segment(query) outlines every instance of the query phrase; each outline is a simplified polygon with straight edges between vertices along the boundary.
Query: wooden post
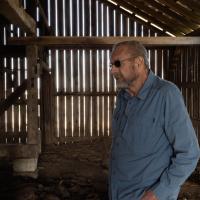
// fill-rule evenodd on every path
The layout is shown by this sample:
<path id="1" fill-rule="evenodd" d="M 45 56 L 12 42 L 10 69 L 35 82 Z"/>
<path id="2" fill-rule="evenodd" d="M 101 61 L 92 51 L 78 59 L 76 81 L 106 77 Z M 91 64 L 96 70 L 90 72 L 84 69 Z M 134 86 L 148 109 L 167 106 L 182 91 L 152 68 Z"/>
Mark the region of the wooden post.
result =
<path id="1" fill-rule="evenodd" d="M 42 148 L 45 148 L 45 145 L 55 143 L 55 98 L 53 94 L 54 94 L 55 90 L 53 79 L 51 74 L 49 73 L 50 71 L 49 67 L 46 60 L 47 60 L 47 53 L 45 49 L 44 48 L 40 48 L 39 53 L 39 57 L 42 75 L 41 76 L 41 82 L 40 101 L 41 99 L 40 110 L 41 113 L 40 118 L 40 126 L 42 134 Z"/>
<path id="2" fill-rule="evenodd" d="M 0 58 L 0 99 L 1 101 L 4 100 L 4 71 L 3 58 Z M 5 133 L 5 117 L 3 113 L 1 116 L 0 114 L 0 143 L 4 143 L 5 142 L 3 136 L 4 131 Z"/>
<path id="3" fill-rule="evenodd" d="M 37 77 L 39 72 L 38 71 L 37 63 L 38 53 L 38 47 L 34 45 L 30 46 L 27 46 L 26 50 L 27 60 L 28 66 L 27 64 L 28 78 L 28 87 L 27 85 L 28 93 L 27 105 L 28 113 L 28 126 L 27 131 L 28 129 L 27 143 L 30 144 L 38 144 L 39 140 L 38 129 L 38 107 L 37 88 Z"/>

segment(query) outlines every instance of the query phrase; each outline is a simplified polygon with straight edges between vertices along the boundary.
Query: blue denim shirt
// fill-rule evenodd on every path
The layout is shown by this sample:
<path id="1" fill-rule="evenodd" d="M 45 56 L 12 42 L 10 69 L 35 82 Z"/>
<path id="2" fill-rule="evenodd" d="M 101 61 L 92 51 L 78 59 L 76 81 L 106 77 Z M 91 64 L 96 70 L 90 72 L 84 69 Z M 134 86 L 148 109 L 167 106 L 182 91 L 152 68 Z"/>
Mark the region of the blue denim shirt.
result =
<path id="1" fill-rule="evenodd" d="M 130 96 L 125 90 L 121 90 L 118 95 L 115 109 L 113 115 L 112 130 L 113 138 L 111 150 L 110 164 L 109 191 L 110 199 L 115 200 L 139 200 L 143 194 L 145 190 L 152 190 L 159 200 L 173 200 L 177 199 L 180 187 L 192 172 L 195 168 L 200 155 L 199 147 L 195 132 L 188 114 L 181 94 L 179 90 L 173 83 L 163 80 L 156 76 L 150 71 L 148 77 L 138 95 L 134 97 Z"/>

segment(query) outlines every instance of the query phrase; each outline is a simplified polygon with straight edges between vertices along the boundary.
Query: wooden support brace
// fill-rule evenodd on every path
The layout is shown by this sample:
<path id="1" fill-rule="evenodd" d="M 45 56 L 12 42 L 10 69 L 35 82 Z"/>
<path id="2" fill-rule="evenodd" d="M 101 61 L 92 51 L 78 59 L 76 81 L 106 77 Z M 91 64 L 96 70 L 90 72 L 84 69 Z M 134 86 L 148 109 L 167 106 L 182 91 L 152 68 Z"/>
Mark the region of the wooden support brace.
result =
<path id="1" fill-rule="evenodd" d="M 8 98 L 0 102 L 0 114 L 1 116 L 4 112 L 6 110 L 13 104 L 17 101 L 20 96 L 24 93 L 27 88 L 27 80 L 26 80 L 11 94 L 9 95 L 11 96 L 6 97 Z"/>
<path id="2" fill-rule="evenodd" d="M 36 24 L 33 18 L 25 12 L 25 10 L 20 6 L 19 1 L 20 0 L 1 0 L 0 3 L 0 14 L 1 14 L 10 21 L 10 22 L 19 26 L 26 31 L 26 32 L 32 34 L 30 35 L 35 35 L 36 33 Z"/>

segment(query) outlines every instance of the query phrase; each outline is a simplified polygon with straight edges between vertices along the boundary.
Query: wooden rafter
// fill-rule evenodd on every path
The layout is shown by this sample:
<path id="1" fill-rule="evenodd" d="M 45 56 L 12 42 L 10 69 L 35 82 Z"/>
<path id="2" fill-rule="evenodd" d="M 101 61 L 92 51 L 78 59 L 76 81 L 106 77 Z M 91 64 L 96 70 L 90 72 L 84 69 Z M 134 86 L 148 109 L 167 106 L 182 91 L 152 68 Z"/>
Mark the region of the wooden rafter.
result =
<path id="1" fill-rule="evenodd" d="M 84 48 L 89 47 L 87 48 L 96 47 L 109 47 L 118 42 L 128 40 L 133 40 L 138 41 L 142 43 L 147 46 L 169 46 L 190 45 L 200 45 L 200 37 L 88 37 L 58 37 L 48 36 L 44 36 L 42 37 L 37 37 L 39 38 L 32 37 L 14 38 L 10 38 L 8 42 L 13 45 L 33 45 L 44 46 L 52 48 L 63 47 L 63 48 L 67 47 L 74 48 Z"/>
<path id="2" fill-rule="evenodd" d="M 191 1 L 185 0 L 176 0 L 178 1 L 192 9 L 197 12 L 200 12 L 200 5 L 195 2 L 195 3 Z"/>
<path id="3" fill-rule="evenodd" d="M 136 8 L 132 5 L 131 5 L 128 3 L 122 0 L 115 0 L 115 2 L 127 9 L 131 10 L 134 14 L 137 14 L 146 19 L 150 22 L 153 23 L 162 28 L 166 31 L 170 32 L 176 35 L 177 36 L 178 36 L 185 35 L 179 31 L 181 30 L 177 30 L 177 28 L 173 28 L 151 16 L 140 9 Z M 143 24 L 145 23 L 144 21 Z"/>
<path id="4" fill-rule="evenodd" d="M 179 13 L 173 12 L 173 11 L 169 9 L 165 6 L 153 0 L 145 0 L 144 2 L 146 5 L 150 5 L 156 9 L 160 11 L 164 14 L 173 18 L 180 22 L 181 24 L 185 24 L 188 27 L 192 29 L 194 29 L 198 28 L 198 25 L 190 20 L 188 20 L 188 18 L 184 16 L 177 14 Z"/>
<path id="5" fill-rule="evenodd" d="M 10 21 L 10 22 L 19 26 L 23 29 L 28 33 L 32 35 L 35 35 L 36 33 L 36 24 L 33 18 L 30 17 L 20 5 L 19 2 L 19 0 L 1 0 L 0 3 L 0 14 L 1 14 Z"/>
<path id="6" fill-rule="evenodd" d="M 194 31 L 186 35 L 189 36 L 200 36 L 200 28 L 199 28 Z"/>
<path id="7" fill-rule="evenodd" d="M 38 7 L 39 9 L 39 13 L 41 17 L 42 20 L 41 20 L 45 26 L 47 33 L 50 34 L 53 32 L 52 28 L 49 26 L 48 21 L 48 17 L 47 17 L 43 7 L 42 6 L 40 0 L 32 0 L 32 5 L 34 5 L 34 7 Z"/>
<path id="8" fill-rule="evenodd" d="M 166 35 L 166 33 L 150 25 L 150 22 L 148 22 L 144 24 L 144 21 L 140 19 L 135 17 L 134 15 L 127 12 L 122 9 L 120 9 L 119 6 L 116 6 L 106 0 L 100 0 L 101 2 L 106 4 L 110 7 L 114 9 L 119 8 L 120 10 L 121 13 L 123 13 L 123 15 L 129 17 L 129 18 L 135 20 L 133 21 L 137 21 L 137 22 L 142 24 L 153 31 L 159 33 L 161 35 Z"/>
<path id="9" fill-rule="evenodd" d="M 165 26 L 169 26 L 169 20 L 170 22 L 170 28 L 174 27 L 181 32 L 186 33 L 191 32 L 192 30 L 184 24 L 179 23 L 177 20 L 172 18 L 170 19 L 166 16 L 162 14 L 164 13 L 159 10 L 160 11 L 155 11 L 155 10 L 147 6 L 144 2 L 144 1 L 139 2 L 137 1 L 129 1 L 119 0 L 125 3 L 128 2 L 127 4 L 131 5 L 136 7 L 147 15 L 151 15 L 152 18 L 154 18 L 154 22 L 156 20 L 160 22 L 165 24 Z M 156 18 L 154 17 L 160 16 L 157 18 Z"/>
<path id="10" fill-rule="evenodd" d="M 164 4 L 170 8 L 170 9 L 174 10 L 182 15 L 187 17 L 192 21 L 198 24 L 199 24 L 200 18 L 200 16 L 195 13 L 188 10 L 178 4 L 172 0 L 160 0 L 158 1 Z"/>

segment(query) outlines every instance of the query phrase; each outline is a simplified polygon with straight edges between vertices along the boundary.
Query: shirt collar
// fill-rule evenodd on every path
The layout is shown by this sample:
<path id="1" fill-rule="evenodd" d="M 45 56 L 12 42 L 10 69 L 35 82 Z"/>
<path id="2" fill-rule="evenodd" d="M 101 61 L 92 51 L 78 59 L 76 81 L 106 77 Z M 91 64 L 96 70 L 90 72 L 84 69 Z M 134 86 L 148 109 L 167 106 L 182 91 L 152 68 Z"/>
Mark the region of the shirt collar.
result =
<path id="1" fill-rule="evenodd" d="M 137 96 L 136 97 L 143 100 L 147 97 L 149 90 L 150 87 L 153 83 L 156 77 L 155 76 L 153 72 L 151 71 L 153 70 L 149 70 L 149 72 L 148 77 L 143 86 L 140 90 Z M 129 99 L 133 97 L 129 94 L 129 93 L 124 90 L 123 90 L 119 93 L 121 93 L 120 96 L 122 96 L 126 99 Z"/>
<path id="2" fill-rule="evenodd" d="M 140 90 L 137 96 L 139 98 L 143 100 L 147 97 L 149 91 L 150 85 L 151 87 L 153 83 L 156 77 L 155 77 L 154 73 L 150 70 L 149 71 L 148 77 L 143 86 Z"/>

